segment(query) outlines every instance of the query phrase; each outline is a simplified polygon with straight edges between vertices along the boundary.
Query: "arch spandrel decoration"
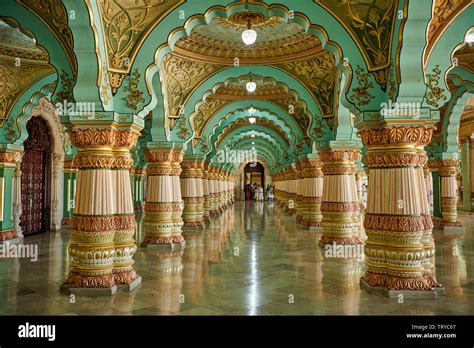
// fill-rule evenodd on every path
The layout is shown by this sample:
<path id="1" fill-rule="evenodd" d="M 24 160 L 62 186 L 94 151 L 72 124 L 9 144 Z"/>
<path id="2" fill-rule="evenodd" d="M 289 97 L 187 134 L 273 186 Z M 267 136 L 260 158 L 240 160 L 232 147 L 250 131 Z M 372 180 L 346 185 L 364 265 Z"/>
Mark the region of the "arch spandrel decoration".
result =
<path id="1" fill-rule="evenodd" d="M 110 83 L 114 94 L 121 85 L 123 80 L 130 72 L 141 45 L 150 32 L 162 19 L 180 5 L 186 0 L 170 0 L 166 1 L 158 0 L 153 0 L 145 2 L 137 1 L 98 0 L 100 15 L 101 15 L 103 31 L 107 48 L 107 61 L 109 69 Z"/>
<path id="2" fill-rule="evenodd" d="M 21 102 L 21 96 L 31 87 L 48 75 L 54 74 L 55 70 L 53 66 L 49 63 L 49 56 L 46 49 L 36 44 L 36 40 L 34 34 L 20 27 L 18 22 L 11 18 L 2 17 L 0 20 L 0 46 L 2 53 L 0 57 L 0 127 L 2 126 L 18 102 Z"/>
<path id="3" fill-rule="evenodd" d="M 375 0 L 349 1 L 339 2 L 333 1 L 313 0 L 333 14 L 349 33 L 356 43 L 364 57 L 369 70 L 374 76 L 377 83 L 385 90 L 388 76 L 388 69 L 390 65 L 393 35 L 397 14 L 397 6 L 398 0 Z"/>

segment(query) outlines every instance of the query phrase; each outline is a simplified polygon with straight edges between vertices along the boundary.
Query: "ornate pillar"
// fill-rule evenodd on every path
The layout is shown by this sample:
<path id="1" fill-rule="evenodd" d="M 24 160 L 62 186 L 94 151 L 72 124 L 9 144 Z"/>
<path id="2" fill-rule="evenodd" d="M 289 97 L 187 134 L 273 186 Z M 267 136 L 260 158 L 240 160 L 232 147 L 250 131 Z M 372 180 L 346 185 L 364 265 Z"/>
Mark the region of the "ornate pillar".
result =
<path id="1" fill-rule="evenodd" d="M 275 204 L 279 204 L 280 200 L 281 200 L 280 195 L 280 177 L 279 172 L 277 172 L 273 175 L 272 179 L 274 186 L 274 198 Z"/>
<path id="2" fill-rule="evenodd" d="M 463 226 L 457 215 L 457 196 L 458 184 L 456 179 L 457 167 L 460 161 L 448 159 L 450 160 L 438 160 L 430 161 L 429 165 L 431 169 L 439 174 L 439 182 L 441 189 L 439 193 L 439 202 L 441 206 L 441 218 L 432 218 L 436 228 L 447 230 L 462 230 Z"/>
<path id="3" fill-rule="evenodd" d="M 286 206 L 288 203 L 287 184 L 287 171 L 285 167 L 281 172 L 281 184 L 280 201 L 279 203 L 281 207 L 286 207 Z"/>
<path id="4" fill-rule="evenodd" d="M 424 173 L 425 182 L 427 195 L 428 202 L 430 215 L 432 216 L 433 214 L 433 178 L 428 164 L 425 164 L 423 169 Z"/>
<path id="5" fill-rule="evenodd" d="M 16 232 L 18 238 L 23 238 L 22 228 L 20 225 L 20 218 L 22 213 L 21 190 L 21 160 L 16 161 L 16 167 L 14 172 L 13 185 L 13 195 L 12 208 L 13 228 Z M 19 159 L 21 159 L 21 155 L 19 155 Z"/>
<path id="6" fill-rule="evenodd" d="M 73 214 L 74 208 L 74 201 L 76 189 L 77 176 L 78 170 L 75 166 L 74 161 L 74 156 L 67 156 L 64 162 L 64 195 L 63 202 L 64 200 L 63 209 L 63 216 L 61 224 L 64 225 L 69 225 L 70 220 Z"/>
<path id="7" fill-rule="evenodd" d="M 302 203 L 304 205 L 303 226 L 315 230 L 321 231 L 321 223 L 322 219 L 321 208 L 321 204 L 323 189 L 323 174 L 321 170 L 322 163 L 317 159 L 307 159 L 302 163 L 302 167 L 305 182 Z"/>
<path id="8" fill-rule="evenodd" d="M 185 248 L 185 241 L 182 235 L 182 228 L 183 222 L 182 218 L 183 204 L 181 195 L 180 180 L 181 168 L 180 164 L 182 161 L 184 152 L 181 146 L 168 147 L 166 143 L 161 146 L 145 148 L 145 157 L 148 163 L 147 172 L 147 189 L 145 207 L 145 216 L 144 220 L 145 236 L 142 245 L 148 248 L 166 252 L 178 250 Z"/>
<path id="9" fill-rule="evenodd" d="M 474 212 L 474 134 L 468 131 L 466 135 L 466 131 L 461 132 L 462 129 L 469 130 L 469 127 L 467 125 L 463 125 L 463 121 L 461 120 L 460 132 L 459 136 L 460 140 L 461 160 L 462 178 L 462 196 L 463 200 L 462 209 L 465 211 L 472 213 Z M 474 125 L 474 118 L 472 118 L 471 125 Z"/>
<path id="10" fill-rule="evenodd" d="M 198 159 L 185 158 L 181 164 L 182 171 L 180 177 L 181 189 L 181 193 L 184 202 L 183 219 L 184 224 L 183 227 L 190 228 L 202 228 L 204 225 L 203 217 L 204 213 L 204 209 L 203 204 L 204 204 L 202 174 L 204 165 L 203 161 Z"/>
<path id="11" fill-rule="evenodd" d="M 295 168 L 291 165 L 290 165 L 287 170 L 288 170 L 287 179 L 287 197 L 288 197 L 286 206 L 285 211 L 287 211 L 291 214 L 295 212 L 296 210 L 297 188 L 297 175 L 296 168 Z"/>
<path id="12" fill-rule="evenodd" d="M 78 149 L 74 164 L 78 167 L 74 212 L 70 222 L 71 238 L 69 253 L 72 259 L 68 278 L 64 285 L 71 293 L 84 294 L 115 294 L 118 285 L 124 285 L 128 290 L 132 289 L 131 283 L 140 279 L 133 270 L 133 255 L 136 249 L 133 237 L 135 226 L 128 170 L 133 160 L 129 149 L 135 145 L 139 134 L 132 130 L 119 131 L 114 129 L 76 128 L 70 130 L 71 143 Z"/>
<path id="13" fill-rule="evenodd" d="M 137 249 L 134 237 L 136 230 L 136 223 L 130 177 L 130 169 L 133 164 L 133 160 L 130 150 L 135 147 L 139 135 L 133 131 L 128 133 L 123 133 L 121 137 L 116 140 L 117 149 L 114 149 L 114 161 L 112 165 L 112 176 L 115 195 L 114 200 L 115 210 L 114 208 L 115 217 L 114 250 L 115 248 L 113 275 L 114 274 L 115 283 L 118 287 L 130 291 L 137 287 L 141 282 L 141 278 L 136 273 L 133 267 L 134 262 L 133 257 Z"/>
<path id="14" fill-rule="evenodd" d="M 320 241 L 321 244 L 357 244 L 361 243 L 357 230 L 360 211 L 360 207 L 358 201 L 355 174 L 357 170 L 355 164 L 359 156 L 360 151 L 357 149 L 343 149 L 337 150 L 330 149 L 326 150 L 321 150 L 319 154 L 323 164 L 322 171 L 324 175 L 323 184 L 322 203 L 321 205 L 323 234 Z"/>
<path id="15" fill-rule="evenodd" d="M 21 172 L 20 170 L 21 152 L 20 148 L 16 150 L 3 148 L 0 151 L 0 244 L 5 243 L 18 243 L 23 236 L 20 225 L 21 207 Z"/>
<path id="16" fill-rule="evenodd" d="M 219 168 L 212 165 L 210 165 L 209 170 L 209 201 L 210 203 L 209 208 L 209 212 L 211 216 L 215 216 L 220 213 L 219 208 L 219 187 L 218 183 L 219 173 Z"/>
<path id="17" fill-rule="evenodd" d="M 64 153 L 54 153 L 52 157 L 52 169 L 51 192 L 51 216 L 50 227 L 51 231 L 60 231 L 63 217 L 64 205 L 64 192 L 63 194 L 64 186 Z"/>
<path id="18" fill-rule="evenodd" d="M 130 170 L 131 183 L 132 187 L 133 198 L 134 210 L 141 213 L 144 209 L 144 201 L 143 196 L 144 184 L 145 168 L 139 167 L 132 167 Z"/>
<path id="19" fill-rule="evenodd" d="M 433 129 L 426 126 L 411 125 L 407 126 L 390 126 L 374 129 L 365 129 L 360 132 L 363 143 L 368 149 L 364 159 L 369 169 L 369 182 L 367 204 L 364 226 L 368 237 L 365 248 L 367 271 L 361 282 L 364 287 L 371 290 L 381 290 L 391 296 L 402 290 L 405 296 L 409 295 L 406 290 L 423 290 L 417 295 L 435 296 L 435 292 L 428 292 L 434 289 L 437 284 L 434 273 L 429 272 L 430 254 L 428 250 L 432 248 L 429 234 L 430 220 L 427 214 L 427 196 L 422 167 L 426 160 L 424 148 L 430 141 Z"/>
<path id="20" fill-rule="evenodd" d="M 361 203 L 362 201 L 362 186 L 361 173 L 357 172 L 355 174 L 356 186 L 357 190 L 357 194 L 358 202 Z"/>
<path id="21" fill-rule="evenodd" d="M 225 173 L 223 169 L 224 168 L 220 168 L 219 173 L 219 198 L 219 211 L 222 213 L 225 209 L 226 208 L 225 203 Z"/>
<path id="22" fill-rule="evenodd" d="M 210 213 L 209 215 L 210 203 L 209 182 L 209 163 L 204 161 L 203 166 L 202 176 L 203 194 L 203 221 L 206 222 L 210 221 Z"/>
<path id="23" fill-rule="evenodd" d="M 304 175 L 302 165 L 302 161 L 298 161 L 296 164 L 296 204 L 295 203 L 296 209 L 296 222 L 302 222 L 305 208 L 303 204 L 303 196 L 305 183 L 304 179 Z"/>

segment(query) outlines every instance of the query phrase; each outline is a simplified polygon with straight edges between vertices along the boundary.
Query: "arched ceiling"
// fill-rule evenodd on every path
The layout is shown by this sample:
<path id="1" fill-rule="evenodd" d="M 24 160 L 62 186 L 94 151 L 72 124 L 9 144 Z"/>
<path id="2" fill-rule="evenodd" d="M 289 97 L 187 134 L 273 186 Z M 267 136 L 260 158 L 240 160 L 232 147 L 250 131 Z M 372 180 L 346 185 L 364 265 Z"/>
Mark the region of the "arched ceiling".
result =
<path id="1" fill-rule="evenodd" d="M 357 121 L 380 122 L 380 104 L 389 100 L 420 101 L 429 117 L 439 119 L 439 108 L 451 100 L 450 74 L 455 76 L 461 69 L 473 73 L 473 46 L 461 45 L 473 8 L 470 0 L 427 0 L 431 7 L 406 0 L 294 0 L 290 1 L 246 0 L 133 0 L 61 1 L 7 0 L 0 5 L 5 17 L 0 18 L 0 125 L 12 114 L 8 131 L 21 133 L 14 127 L 24 107 L 33 103 L 35 93 L 42 90 L 51 100 L 76 100 L 93 102 L 101 117 L 117 122 L 134 122 L 142 124 L 145 116 L 149 117 L 142 141 L 170 141 L 188 144 L 188 152 L 211 153 L 226 139 L 249 145 L 243 140 L 252 127 L 259 130 L 259 146 L 280 144 L 282 155 L 291 160 L 313 148 L 314 143 L 323 146 L 334 140 L 352 140 L 353 125 L 346 116 L 353 112 Z M 257 33 L 257 43 L 247 46 L 241 41 L 241 33 L 250 23 Z M 247 110 L 252 105 L 257 111 L 255 125 L 249 125 Z M 249 94 L 244 86 L 250 79 L 258 84 L 256 91 Z M 469 81 L 470 75 L 463 75 L 462 81 Z M 427 95 L 435 95 L 435 101 L 428 100 Z M 271 163 L 280 162 L 270 154 Z M 21 68 L 14 65 L 21 57 Z M 416 13 L 408 15 L 409 7 Z"/>
<path id="2" fill-rule="evenodd" d="M 214 17 L 209 24 L 195 27 L 189 36 L 179 39 L 174 46 L 174 52 L 187 57 L 207 62 L 233 64 L 238 56 L 240 64 L 261 64 L 276 63 L 313 56 L 323 49 L 319 38 L 306 32 L 299 24 L 293 23 L 287 24 L 283 18 L 275 16 L 265 16 L 259 12 L 238 12 L 228 17 Z M 246 29 L 248 21 L 252 22 L 252 27 L 257 33 L 258 40 L 255 44 L 248 46 L 243 43 L 240 37 L 242 31 Z"/>

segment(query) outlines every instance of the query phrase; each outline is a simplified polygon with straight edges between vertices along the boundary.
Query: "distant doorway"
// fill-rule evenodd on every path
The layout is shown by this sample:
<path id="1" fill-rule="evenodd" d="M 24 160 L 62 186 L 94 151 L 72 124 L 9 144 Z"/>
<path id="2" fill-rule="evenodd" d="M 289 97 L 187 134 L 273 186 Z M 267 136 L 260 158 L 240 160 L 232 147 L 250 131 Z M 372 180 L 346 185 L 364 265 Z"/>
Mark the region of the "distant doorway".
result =
<path id="1" fill-rule="evenodd" d="M 27 123 L 28 138 L 23 142 L 24 152 L 21 164 L 21 196 L 22 214 L 20 218 L 20 225 L 25 236 L 48 231 L 50 226 L 51 204 L 50 206 L 51 192 L 51 164 L 52 138 L 46 120 L 40 117 L 32 117 Z"/>
<path id="2" fill-rule="evenodd" d="M 245 167 L 244 168 L 244 186 L 245 188 L 247 184 L 253 185 L 255 183 L 260 186 L 265 187 L 265 178 L 264 167 L 261 163 L 257 162 L 250 162 L 252 163 L 247 163 Z"/>

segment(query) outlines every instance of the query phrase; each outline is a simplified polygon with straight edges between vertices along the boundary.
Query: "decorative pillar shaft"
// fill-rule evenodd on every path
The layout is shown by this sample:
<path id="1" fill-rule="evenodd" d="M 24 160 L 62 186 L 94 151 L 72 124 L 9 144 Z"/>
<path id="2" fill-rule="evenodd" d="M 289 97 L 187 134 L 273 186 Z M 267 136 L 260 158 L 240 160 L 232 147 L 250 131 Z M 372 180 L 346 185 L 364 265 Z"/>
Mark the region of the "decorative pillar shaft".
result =
<path id="1" fill-rule="evenodd" d="M 210 203 L 209 182 L 209 163 L 204 161 L 203 166 L 203 173 L 202 177 L 203 191 L 203 221 L 206 222 L 210 221 L 210 213 L 209 215 Z"/>
<path id="2" fill-rule="evenodd" d="M 22 228 L 20 225 L 20 218 L 22 213 L 21 190 L 21 164 L 18 160 L 14 173 L 13 184 L 13 197 L 12 206 L 13 228 L 16 232 L 18 238 L 23 238 Z"/>
<path id="3" fill-rule="evenodd" d="M 357 244 L 361 243 L 357 232 L 360 209 L 358 201 L 356 182 L 355 178 L 356 168 L 355 163 L 359 156 L 359 150 L 352 149 L 346 150 L 332 150 L 320 151 L 320 158 L 323 163 L 322 171 L 324 175 L 323 184 L 322 203 L 321 205 L 323 234 L 320 241 L 321 244 Z"/>
<path id="4" fill-rule="evenodd" d="M 74 164 L 79 170 L 77 176 L 77 191 L 75 196 L 74 213 L 70 222 L 71 238 L 69 253 L 72 259 L 70 272 L 65 285 L 73 292 L 95 288 L 101 289 L 106 293 L 114 293 L 117 285 L 123 285 L 132 290 L 131 283 L 138 285 L 140 279 L 133 269 L 133 255 L 136 249 L 133 237 L 135 227 L 129 176 L 129 168 L 133 162 L 129 149 L 135 145 L 139 134 L 133 130 L 121 131 L 110 129 L 70 129 L 71 143 L 78 149 Z"/>
<path id="5" fill-rule="evenodd" d="M 71 157 L 67 157 L 64 163 L 64 197 L 63 214 L 62 225 L 69 225 L 74 209 L 76 186 L 78 169 L 75 166 L 74 162 L 74 158 L 72 155 Z"/>
<path id="6" fill-rule="evenodd" d="M 361 137 L 364 144 L 368 149 L 364 159 L 369 168 L 369 182 L 367 204 L 364 226 L 368 237 L 365 249 L 367 269 L 363 281 L 370 286 L 391 290 L 432 290 L 437 284 L 434 273 L 430 269 L 431 257 L 434 252 L 434 245 L 432 245 L 431 224 L 423 172 L 423 166 L 426 161 L 426 156 L 423 148 L 429 143 L 433 129 L 426 126 L 411 125 L 400 127 L 390 127 L 361 130 Z"/>
<path id="7" fill-rule="evenodd" d="M 293 214 L 296 210 L 297 190 L 297 174 L 296 170 L 297 169 L 292 166 L 291 166 L 287 168 L 287 204 L 285 210 Z"/>
<path id="8" fill-rule="evenodd" d="M 321 202 L 323 190 L 323 174 L 321 170 L 322 163 L 318 160 L 308 159 L 302 163 L 302 169 L 304 173 L 304 189 L 302 203 L 304 207 L 303 222 L 303 226 L 313 229 L 320 229 L 322 220 L 321 207 Z"/>
<path id="9" fill-rule="evenodd" d="M 19 222 L 21 211 L 21 197 L 19 184 L 21 184 L 21 171 L 19 171 L 19 167 L 21 156 L 21 152 L 11 151 L 1 149 L 0 152 L 0 243 L 7 242 L 17 242 L 22 237 L 21 228 Z"/>
<path id="10" fill-rule="evenodd" d="M 209 168 L 209 203 L 210 203 L 209 207 L 209 211 L 210 215 L 217 215 L 220 213 L 219 208 L 219 181 L 218 183 L 219 175 L 219 168 L 211 165 Z"/>
<path id="11" fill-rule="evenodd" d="M 132 187 L 133 198 L 134 210 L 140 212 L 144 210 L 144 200 L 143 198 L 144 184 L 145 168 L 132 167 L 130 170 L 131 183 Z"/>
<path id="12" fill-rule="evenodd" d="M 113 272 L 116 285 L 127 287 L 128 286 L 130 290 L 136 287 L 141 281 L 141 277 L 138 277 L 133 268 L 133 256 L 137 249 L 134 237 L 136 229 L 136 224 L 130 177 L 130 169 L 133 164 L 133 159 L 129 149 L 135 146 L 137 138 L 136 133 L 132 133 L 128 140 L 123 141 L 119 145 L 127 147 L 119 151 L 115 151 L 114 155 L 115 159 L 112 166 L 112 176 L 116 195 L 114 198 L 115 209 L 114 210 L 115 215 L 114 220 L 115 227 L 114 240 L 114 247 L 115 251 Z"/>
<path id="13" fill-rule="evenodd" d="M 183 222 L 182 217 L 183 205 L 180 186 L 181 163 L 183 158 L 183 148 L 147 148 L 145 151 L 145 158 L 148 163 L 147 172 L 147 187 L 144 222 L 145 236 L 142 245 L 150 248 L 165 251 L 179 250 L 185 247 L 185 241 L 182 235 L 182 228 Z"/>
<path id="14" fill-rule="evenodd" d="M 437 160 L 433 161 L 430 161 L 429 166 L 432 170 L 439 173 L 441 190 L 440 195 L 441 211 L 442 219 L 435 218 L 434 221 L 436 227 L 447 227 L 462 228 L 462 223 L 458 220 L 457 211 L 457 196 L 458 184 L 456 179 L 457 169 L 459 162 L 458 160 Z"/>
<path id="15" fill-rule="evenodd" d="M 295 204 L 296 212 L 296 222 L 302 222 L 304 213 L 303 197 L 305 181 L 304 183 L 304 175 L 302 167 L 302 163 L 303 162 L 299 161 L 296 164 L 296 200 Z"/>
<path id="16" fill-rule="evenodd" d="M 195 160 L 184 160 L 181 164 L 182 171 L 180 177 L 181 189 L 181 193 L 184 203 L 183 217 L 184 227 L 202 228 L 204 224 L 203 218 L 204 210 L 203 203 L 204 205 L 203 188 L 202 177 L 203 165 L 203 161 L 193 159 Z"/>

